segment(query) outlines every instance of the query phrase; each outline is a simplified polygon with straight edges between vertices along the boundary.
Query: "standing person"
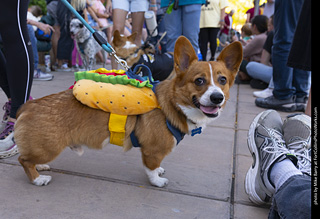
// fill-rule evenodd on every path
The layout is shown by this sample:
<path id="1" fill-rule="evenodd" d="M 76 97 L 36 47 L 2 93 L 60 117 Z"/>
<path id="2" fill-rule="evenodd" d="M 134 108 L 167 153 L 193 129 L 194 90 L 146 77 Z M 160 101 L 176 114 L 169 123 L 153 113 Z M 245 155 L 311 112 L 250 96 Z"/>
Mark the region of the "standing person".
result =
<path id="1" fill-rule="evenodd" d="M 233 23 L 232 17 L 234 13 L 234 10 L 231 10 L 229 14 L 227 14 L 224 18 L 224 25 L 221 31 L 220 40 L 221 44 L 225 46 L 227 41 L 228 41 L 228 38 L 230 34 L 230 30 L 232 29 L 232 21 Z"/>
<path id="2" fill-rule="evenodd" d="M 263 12 L 263 15 L 267 16 L 269 19 L 274 13 L 274 4 L 275 0 L 267 0 L 267 2 L 265 4 Z"/>
<path id="3" fill-rule="evenodd" d="M 311 66 L 311 59 L 312 61 L 311 52 L 311 0 L 305 0 L 302 8 L 297 26 L 294 37 L 287 64 L 291 67 L 308 71 L 312 71 Z M 306 106 L 305 113 L 311 117 L 311 87 L 310 85 L 309 97 Z"/>
<path id="4" fill-rule="evenodd" d="M 6 111 L 4 117 L 6 121 L 6 125 L 4 129 L 0 134 L 0 158 L 4 158 L 12 156 L 18 153 L 17 147 L 13 139 L 14 133 L 14 126 L 16 119 L 16 114 L 19 107 L 29 99 L 30 92 L 33 78 L 34 66 L 32 47 L 28 33 L 27 24 L 27 13 L 29 1 L 13 0 L 9 1 L 2 1 L 0 9 L 0 32 L 4 46 L 4 55 L 0 50 L 0 85 L 9 100 L 5 105 Z"/>
<path id="5" fill-rule="evenodd" d="M 208 43 L 210 43 L 210 46 L 211 56 L 210 60 L 214 60 L 214 58 L 217 46 L 217 36 L 220 29 L 224 25 L 225 9 L 228 5 L 228 1 L 226 0 L 211 0 L 208 4 L 202 5 L 201 9 L 200 22 L 200 26 L 199 43 L 200 51 L 202 55 L 202 60 L 206 61 Z"/>
<path id="6" fill-rule="evenodd" d="M 69 71 L 72 69 L 68 67 L 68 62 L 71 61 L 72 52 L 74 43 L 72 37 L 71 39 L 70 30 L 70 23 L 72 16 L 71 11 L 66 7 L 62 1 L 58 1 L 57 8 L 57 19 L 60 26 L 60 37 L 58 41 L 57 53 L 58 67 L 57 71 Z M 84 17 L 85 10 L 86 6 L 86 0 L 72 0 L 68 0 L 69 4 L 71 1 L 71 5 L 77 10 L 82 17 Z"/>
<path id="7" fill-rule="evenodd" d="M 254 13 L 256 4 L 260 4 L 254 0 L 253 1 L 254 7 L 247 10 L 246 14 L 247 16 L 246 23 L 251 23 L 252 18 L 255 16 Z M 259 11 L 258 15 L 261 15 L 261 9 L 259 6 Z"/>
<path id="8" fill-rule="evenodd" d="M 124 34 L 124 30 L 127 16 L 129 11 L 131 12 L 132 22 L 132 33 L 137 32 L 137 35 L 135 40 L 135 44 L 139 46 L 141 45 L 142 36 L 142 32 L 144 21 L 144 12 L 149 10 L 153 10 L 156 14 L 157 7 L 156 0 L 150 0 L 150 5 L 148 0 L 118 0 L 112 2 L 112 9 L 113 27 L 113 31 L 118 30 L 120 34 Z M 113 57 L 111 58 L 112 64 L 112 68 L 116 70 L 118 66 Z M 110 9 L 110 5 L 111 0 L 108 0 L 107 4 Z M 106 6 L 107 12 L 110 10 Z"/>
<path id="9" fill-rule="evenodd" d="M 199 40 L 200 23 L 201 5 L 206 3 L 206 0 L 180 0 L 176 9 L 174 8 L 171 13 L 164 16 L 165 27 L 167 32 L 167 52 L 174 52 L 174 46 L 177 39 L 180 35 L 184 35 L 191 43 L 197 54 L 199 48 L 198 44 Z M 169 0 L 161 0 L 161 7 L 168 7 L 170 3 L 176 2 Z"/>
<path id="10" fill-rule="evenodd" d="M 275 4 L 274 25 L 274 34 L 272 55 L 273 69 L 273 76 L 274 88 L 272 96 L 265 98 L 258 98 L 254 101 L 256 105 L 263 108 L 274 109 L 290 112 L 295 111 L 304 111 L 306 106 L 310 87 L 310 78 L 312 72 L 289 67 L 287 65 L 288 58 L 297 24 L 300 13 L 304 0 L 276 0 Z M 311 13 L 310 10 L 304 13 Z"/>

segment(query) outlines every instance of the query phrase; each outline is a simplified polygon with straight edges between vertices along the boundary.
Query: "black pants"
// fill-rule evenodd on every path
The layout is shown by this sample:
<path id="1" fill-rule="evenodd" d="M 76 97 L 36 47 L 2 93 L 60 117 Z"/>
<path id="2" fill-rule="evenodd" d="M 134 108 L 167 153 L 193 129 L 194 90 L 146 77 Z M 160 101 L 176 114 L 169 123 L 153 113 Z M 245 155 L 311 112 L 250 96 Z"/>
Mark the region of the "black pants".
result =
<path id="1" fill-rule="evenodd" d="M 203 61 L 207 61 L 206 60 L 208 46 L 208 42 L 210 43 L 211 59 L 209 60 L 214 60 L 214 56 L 216 51 L 217 45 L 217 35 L 220 29 L 221 28 L 200 28 L 199 39 L 199 46 Z"/>
<path id="2" fill-rule="evenodd" d="M 0 33 L 2 37 L 4 50 L 4 56 L 0 51 L 0 85 L 8 98 L 11 98 L 11 110 L 10 117 L 16 118 L 16 113 L 19 107 L 29 99 L 30 92 L 32 84 L 34 67 L 34 63 L 31 43 L 29 38 L 27 26 L 27 10 L 29 1 L 25 0 L 9 0 L 7 1 L 2 1 L 0 9 Z"/>
<path id="3" fill-rule="evenodd" d="M 71 11 L 60 1 L 59 0 L 57 7 L 57 16 L 58 22 L 60 26 L 60 37 L 58 42 L 57 55 L 57 59 L 62 60 L 71 60 L 71 57 L 74 44 L 72 37 L 71 39 L 69 24 L 70 26 L 71 16 Z M 69 3 L 71 2 L 70 0 Z"/>

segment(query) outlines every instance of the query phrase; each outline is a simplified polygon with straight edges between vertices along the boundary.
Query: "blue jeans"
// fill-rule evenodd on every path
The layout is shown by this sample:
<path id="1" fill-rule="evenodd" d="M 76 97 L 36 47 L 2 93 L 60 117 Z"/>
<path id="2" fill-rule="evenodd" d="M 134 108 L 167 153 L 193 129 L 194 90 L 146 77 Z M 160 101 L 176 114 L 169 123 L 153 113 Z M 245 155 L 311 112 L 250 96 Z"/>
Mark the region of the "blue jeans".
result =
<path id="1" fill-rule="evenodd" d="M 253 61 L 247 64 L 246 69 L 249 76 L 253 78 L 258 79 L 264 82 L 269 84 L 269 88 L 274 88 L 272 76 L 273 71 L 273 67 L 265 65 L 264 64 Z"/>
<path id="2" fill-rule="evenodd" d="M 37 48 L 37 39 L 35 35 L 35 32 L 32 26 L 33 25 L 27 24 L 28 30 L 28 32 L 32 46 L 34 61 L 34 70 L 36 70 L 39 62 L 39 60 Z"/>
<path id="3" fill-rule="evenodd" d="M 278 189 L 274 195 L 273 199 L 273 203 L 269 215 L 269 219 L 287 218 L 302 219 L 306 219 L 311 218 L 311 177 L 306 175 L 296 175 L 291 177 Z"/>
<path id="4" fill-rule="evenodd" d="M 287 99 L 295 95 L 299 97 L 307 96 L 310 88 L 310 82 L 311 72 L 298 69 L 291 68 L 287 66 L 288 57 L 292 43 L 295 30 L 299 17 L 300 13 L 304 0 L 275 0 L 274 27 L 274 35 L 272 52 L 273 70 L 274 89 L 273 92 L 274 97 L 278 99 Z"/>
<path id="5" fill-rule="evenodd" d="M 172 14 L 166 14 L 164 18 L 165 26 L 167 33 L 167 52 L 174 52 L 174 46 L 177 39 L 180 35 L 184 35 L 187 39 L 188 38 L 197 54 L 199 49 L 198 42 L 200 27 L 200 22 L 201 4 L 193 4 L 189 5 L 179 6 L 177 10 L 172 10 Z"/>

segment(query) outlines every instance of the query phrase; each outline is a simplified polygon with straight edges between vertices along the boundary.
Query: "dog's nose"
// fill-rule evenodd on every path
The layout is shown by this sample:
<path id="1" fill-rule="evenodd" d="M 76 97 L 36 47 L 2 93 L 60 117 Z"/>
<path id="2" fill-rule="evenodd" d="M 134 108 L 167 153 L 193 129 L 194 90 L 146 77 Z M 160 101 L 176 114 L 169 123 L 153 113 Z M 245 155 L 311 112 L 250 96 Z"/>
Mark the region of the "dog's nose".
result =
<path id="1" fill-rule="evenodd" d="M 224 95 L 222 93 L 218 92 L 215 92 L 210 95 L 210 99 L 214 104 L 218 104 L 222 103 L 224 99 Z"/>

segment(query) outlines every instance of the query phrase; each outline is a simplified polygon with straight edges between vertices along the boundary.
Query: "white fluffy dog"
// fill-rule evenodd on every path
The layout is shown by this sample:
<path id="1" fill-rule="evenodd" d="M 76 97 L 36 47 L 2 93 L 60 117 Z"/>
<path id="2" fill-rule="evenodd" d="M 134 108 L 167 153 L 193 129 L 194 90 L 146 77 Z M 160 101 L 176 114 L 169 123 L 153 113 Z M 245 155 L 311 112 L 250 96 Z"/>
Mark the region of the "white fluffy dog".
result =
<path id="1" fill-rule="evenodd" d="M 93 37 L 89 30 L 83 25 L 79 19 L 75 18 L 71 20 L 70 25 L 70 33 L 72 37 L 76 40 L 76 45 L 77 49 L 80 54 L 86 70 L 92 70 L 95 64 L 95 55 L 100 51 L 102 51 L 103 59 L 103 67 L 105 67 L 106 57 L 106 53 Z M 106 39 L 106 36 L 104 32 L 100 31 L 97 32 L 102 36 L 102 37 Z"/>

